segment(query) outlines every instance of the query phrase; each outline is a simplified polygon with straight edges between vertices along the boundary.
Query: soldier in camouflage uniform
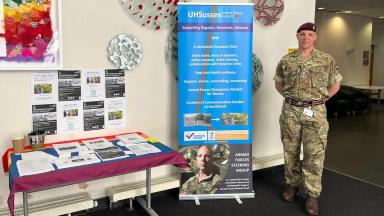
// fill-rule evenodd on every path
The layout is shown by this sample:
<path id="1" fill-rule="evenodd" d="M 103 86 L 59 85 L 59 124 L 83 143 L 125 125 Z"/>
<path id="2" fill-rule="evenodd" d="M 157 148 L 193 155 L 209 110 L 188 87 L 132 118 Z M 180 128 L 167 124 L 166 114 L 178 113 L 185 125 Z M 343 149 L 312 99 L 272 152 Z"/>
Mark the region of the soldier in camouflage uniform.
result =
<path id="1" fill-rule="evenodd" d="M 207 145 L 203 145 L 199 147 L 197 154 L 197 165 L 199 169 L 198 173 L 187 180 L 182 186 L 179 193 L 183 195 L 188 194 L 212 194 L 217 191 L 222 180 L 221 176 L 214 172 L 213 157 L 213 153 L 211 148 Z"/>
<path id="2" fill-rule="evenodd" d="M 316 26 L 312 23 L 305 23 L 298 28 L 297 33 L 297 37 L 299 49 L 283 57 L 277 67 L 274 79 L 276 88 L 281 95 L 285 98 L 280 118 L 281 138 L 284 150 L 285 166 L 285 179 L 286 187 L 283 193 L 283 200 L 292 202 L 298 193 L 298 187 L 302 183 L 307 196 L 305 207 L 306 213 L 310 215 L 318 215 L 319 211 L 318 200 L 322 187 L 321 182 L 325 152 L 327 142 L 328 124 L 326 116 L 326 108 L 324 102 L 334 95 L 339 90 L 342 77 L 339 72 L 335 60 L 329 55 L 314 48 L 314 43 L 316 39 Z M 301 142 L 303 145 L 303 160 L 300 161 Z"/>

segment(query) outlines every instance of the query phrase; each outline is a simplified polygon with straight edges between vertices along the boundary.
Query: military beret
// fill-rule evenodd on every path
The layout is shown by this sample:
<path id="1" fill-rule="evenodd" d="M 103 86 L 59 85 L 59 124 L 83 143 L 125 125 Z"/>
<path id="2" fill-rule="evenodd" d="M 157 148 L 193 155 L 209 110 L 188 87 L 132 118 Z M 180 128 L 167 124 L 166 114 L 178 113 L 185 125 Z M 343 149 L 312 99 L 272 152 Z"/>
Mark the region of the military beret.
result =
<path id="1" fill-rule="evenodd" d="M 297 29 L 297 33 L 298 33 L 303 30 L 306 30 L 316 32 L 316 25 L 313 23 L 308 22 L 303 24 Z"/>

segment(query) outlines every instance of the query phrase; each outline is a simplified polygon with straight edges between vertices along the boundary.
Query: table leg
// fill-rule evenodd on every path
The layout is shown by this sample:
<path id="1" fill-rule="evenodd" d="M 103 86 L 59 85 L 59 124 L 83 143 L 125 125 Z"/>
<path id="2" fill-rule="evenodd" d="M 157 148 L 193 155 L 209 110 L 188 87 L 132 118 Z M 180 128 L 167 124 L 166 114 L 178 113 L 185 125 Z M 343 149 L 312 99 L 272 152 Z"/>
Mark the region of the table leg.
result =
<path id="1" fill-rule="evenodd" d="M 138 197 L 137 200 L 140 205 L 145 209 L 150 216 L 158 216 L 158 215 L 151 207 L 151 171 L 152 170 L 148 169 L 146 171 L 146 199 L 145 201 L 142 197 Z"/>
<path id="2" fill-rule="evenodd" d="M 378 92 L 378 105 L 380 105 L 380 99 L 381 93 L 381 89 L 379 89 Z"/>
<path id="3" fill-rule="evenodd" d="M 146 171 L 146 194 L 147 208 L 150 209 L 151 209 L 151 171 L 152 170 L 148 169 Z"/>
<path id="4" fill-rule="evenodd" d="M 27 194 L 28 196 L 27 192 L 23 192 L 23 206 L 24 216 L 28 216 L 28 203 Z"/>

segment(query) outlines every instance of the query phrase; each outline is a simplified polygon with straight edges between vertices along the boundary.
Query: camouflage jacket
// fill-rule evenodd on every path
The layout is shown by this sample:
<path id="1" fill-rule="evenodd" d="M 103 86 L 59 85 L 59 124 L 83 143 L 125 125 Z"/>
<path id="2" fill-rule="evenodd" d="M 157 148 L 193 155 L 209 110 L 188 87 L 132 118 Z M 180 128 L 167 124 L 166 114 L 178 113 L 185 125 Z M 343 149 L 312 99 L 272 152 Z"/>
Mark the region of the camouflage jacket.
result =
<path id="1" fill-rule="evenodd" d="M 218 189 L 220 184 L 222 181 L 222 179 L 220 175 L 213 173 L 212 173 L 210 177 L 199 182 L 198 181 L 198 175 L 196 175 L 190 178 L 182 185 L 181 189 L 181 193 L 192 194 L 211 194 L 215 193 Z"/>
<path id="2" fill-rule="evenodd" d="M 338 70 L 338 67 L 334 59 L 328 54 L 315 49 L 314 48 L 309 57 L 305 61 L 298 50 L 284 56 L 279 63 L 276 69 L 276 73 L 274 77 L 274 81 L 283 85 L 282 95 L 285 97 L 289 97 L 301 101 L 321 100 L 328 97 L 328 88 L 333 85 L 341 81 L 342 77 Z"/>

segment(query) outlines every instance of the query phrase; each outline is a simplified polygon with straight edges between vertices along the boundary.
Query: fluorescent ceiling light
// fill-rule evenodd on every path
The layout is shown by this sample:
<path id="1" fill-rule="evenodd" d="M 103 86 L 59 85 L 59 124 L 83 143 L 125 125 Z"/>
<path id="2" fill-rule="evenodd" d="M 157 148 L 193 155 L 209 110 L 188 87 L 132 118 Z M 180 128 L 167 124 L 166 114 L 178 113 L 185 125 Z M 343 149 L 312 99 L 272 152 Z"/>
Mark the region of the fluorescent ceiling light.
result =
<path id="1" fill-rule="evenodd" d="M 347 14 L 349 14 L 353 12 L 349 10 L 348 10 L 344 11 L 343 12 Z"/>
<path id="2" fill-rule="evenodd" d="M 326 8 L 324 7 L 319 7 L 316 9 L 320 10 L 324 10 Z"/>
<path id="3" fill-rule="evenodd" d="M 384 16 L 382 16 L 378 18 L 383 19 L 384 19 Z"/>

